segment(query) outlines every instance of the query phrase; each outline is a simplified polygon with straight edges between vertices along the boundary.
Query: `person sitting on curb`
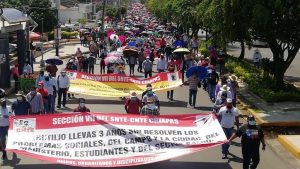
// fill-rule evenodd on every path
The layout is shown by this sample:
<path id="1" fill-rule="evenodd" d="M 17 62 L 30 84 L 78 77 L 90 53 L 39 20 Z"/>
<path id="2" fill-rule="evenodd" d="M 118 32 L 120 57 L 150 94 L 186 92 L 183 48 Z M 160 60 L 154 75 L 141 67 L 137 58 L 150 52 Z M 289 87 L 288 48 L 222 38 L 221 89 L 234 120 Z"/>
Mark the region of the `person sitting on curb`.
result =
<path id="1" fill-rule="evenodd" d="M 129 99 L 127 99 L 127 101 L 125 103 L 125 109 L 128 115 L 129 114 L 140 114 L 140 109 L 142 105 L 142 101 L 141 100 L 137 98 L 137 96 L 136 92 L 131 92 L 130 95 L 131 95 Z"/>
<path id="2" fill-rule="evenodd" d="M 85 100 L 84 98 L 79 98 L 78 101 L 79 99 L 79 103 L 78 107 L 73 110 L 73 112 L 90 112 L 90 109 L 85 106 L 86 101 Z"/>
<path id="3" fill-rule="evenodd" d="M 147 104 L 142 107 L 140 114 L 142 115 L 146 115 L 155 116 L 160 115 L 158 106 L 156 106 L 153 98 L 151 97 L 147 97 Z"/>

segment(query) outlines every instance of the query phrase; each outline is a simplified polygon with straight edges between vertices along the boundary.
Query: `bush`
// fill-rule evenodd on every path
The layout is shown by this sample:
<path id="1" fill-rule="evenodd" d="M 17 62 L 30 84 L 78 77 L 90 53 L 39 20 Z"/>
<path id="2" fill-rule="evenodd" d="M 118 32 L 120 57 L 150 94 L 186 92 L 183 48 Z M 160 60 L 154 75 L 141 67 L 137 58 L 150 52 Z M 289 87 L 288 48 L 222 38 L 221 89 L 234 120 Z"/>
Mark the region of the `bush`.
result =
<path id="1" fill-rule="evenodd" d="M 296 101 L 296 102 L 300 101 L 300 93 L 297 89 L 296 87 L 291 84 L 286 84 L 285 88 L 279 91 L 275 90 L 276 86 L 275 85 L 276 83 L 274 78 L 270 76 L 266 76 L 263 72 L 262 70 L 257 69 L 250 63 L 246 61 L 239 61 L 235 58 L 231 57 L 227 57 L 226 66 L 226 71 L 234 74 L 241 79 L 247 84 L 249 90 L 268 102 L 275 102 L 292 101 Z"/>
<path id="2" fill-rule="evenodd" d="M 70 32 L 64 31 L 62 31 L 61 35 L 62 39 L 76 39 L 79 34 L 77 31 Z M 49 32 L 48 35 L 48 40 L 51 41 L 49 40 L 53 40 L 55 39 L 53 30 L 52 32 Z"/>

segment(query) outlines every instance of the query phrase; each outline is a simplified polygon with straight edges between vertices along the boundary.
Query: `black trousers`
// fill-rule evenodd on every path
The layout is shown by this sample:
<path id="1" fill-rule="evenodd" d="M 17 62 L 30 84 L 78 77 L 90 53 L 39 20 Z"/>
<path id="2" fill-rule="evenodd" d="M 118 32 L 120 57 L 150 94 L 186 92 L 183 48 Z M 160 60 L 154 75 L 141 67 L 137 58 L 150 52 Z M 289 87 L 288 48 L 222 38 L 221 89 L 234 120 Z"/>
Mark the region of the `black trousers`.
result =
<path id="1" fill-rule="evenodd" d="M 100 66 L 100 74 L 105 74 L 105 66 Z"/>
<path id="2" fill-rule="evenodd" d="M 169 90 L 171 91 L 167 91 L 167 98 L 169 99 L 173 99 L 173 96 L 174 90 Z"/>
<path id="3" fill-rule="evenodd" d="M 257 151 L 258 150 L 254 151 L 248 151 L 250 150 L 246 151 L 244 149 L 242 153 L 243 155 L 243 169 L 249 169 L 249 164 L 250 166 L 250 168 L 251 169 L 256 169 L 259 163 L 260 159 L 259 150 Z M 251 165 L 250 165 L 251 161 L 252 161 L 252 164 Z"/>
<path id="4" fill-rule="evenodd" d="M 130 75 L 133 74 L 134 74 L 134 70 L 135 66 L 134 64 L 129 64 L 130 70 Z"/>
<path id="5" fill-rule="evenodd" d="M 62 105 L 65 106 L 66 104 L 66 100 L 67 92 L 66 88 L 59 88 L 58 93 L 58 102 L 57 106 L 60 107 L 61 105 L 61 101 L 63 96 L 63 98 Z"/>
<path id="6" fill-rule="evenodd" d="M 94 66 L 89 66 L 89 71 L 88 69 L 89 73 L 90 74 L 94 74 Z"/>
<path id="7" fill-rule="evenodd" d="M 152 78 L 152 71 L 145 71 L 144 74 L 145 74 L 145 78 L 148 78 L 148 74 L 150 78 L 151 76 Z"/>

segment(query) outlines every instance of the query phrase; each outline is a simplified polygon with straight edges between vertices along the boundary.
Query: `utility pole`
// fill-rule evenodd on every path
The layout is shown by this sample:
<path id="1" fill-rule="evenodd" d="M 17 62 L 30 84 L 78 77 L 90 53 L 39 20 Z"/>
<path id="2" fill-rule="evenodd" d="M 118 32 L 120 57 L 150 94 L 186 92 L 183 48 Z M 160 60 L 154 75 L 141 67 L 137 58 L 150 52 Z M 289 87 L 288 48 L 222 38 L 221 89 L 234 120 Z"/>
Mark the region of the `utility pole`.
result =
<path id="1" fill-rule="evenodd" d="M 105 10 L 106 4 L 106 0 L 103 0 L 103 4 L 102 15 L 102 33 L 104 33 L 105 29 L 104 25 L 105 21 Z"/>

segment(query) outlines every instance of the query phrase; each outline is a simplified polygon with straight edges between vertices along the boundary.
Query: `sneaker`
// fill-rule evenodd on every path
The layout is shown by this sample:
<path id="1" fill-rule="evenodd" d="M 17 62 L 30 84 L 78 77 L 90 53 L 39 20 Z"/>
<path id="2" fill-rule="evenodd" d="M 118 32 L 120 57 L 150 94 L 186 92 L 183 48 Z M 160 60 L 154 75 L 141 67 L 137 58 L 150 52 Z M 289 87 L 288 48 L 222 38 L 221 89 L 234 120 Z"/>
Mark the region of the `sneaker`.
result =
<path id="1" fill-rule="evenodd" d="M 63 108 L 67 108 L 66 105 L 63 105 Z"/>
<path id="2" fill-rule="evenodd" d="M 227 159 L 227 155 L 225 154 L 223 154 L 222 159 Z"/>
<path id="3" fill-rule="evenodd" d="M 62 107 L 58 105 L 55 107 L 60 109 Z"/>

